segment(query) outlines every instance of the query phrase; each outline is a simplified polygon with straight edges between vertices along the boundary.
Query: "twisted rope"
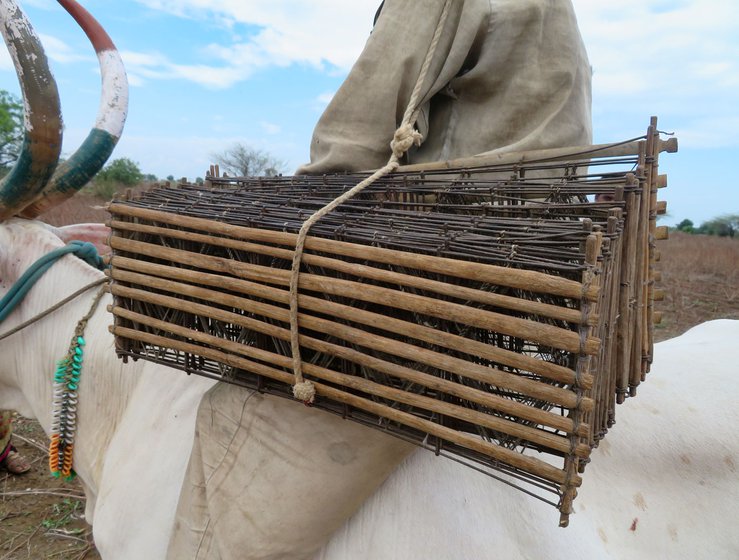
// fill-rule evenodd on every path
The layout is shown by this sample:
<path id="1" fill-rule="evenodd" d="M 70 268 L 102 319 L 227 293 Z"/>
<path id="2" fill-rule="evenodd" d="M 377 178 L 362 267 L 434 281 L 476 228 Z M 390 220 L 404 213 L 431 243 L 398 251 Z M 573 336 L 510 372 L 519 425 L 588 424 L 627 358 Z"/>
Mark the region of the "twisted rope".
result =
<path id="1" fill-rule="evenodd" d="M 35 316 L 10 330 L 0 335 L 0 341 L 11 336 L 33 324 L 41 320 L 89 290 L 95 287 L 108 282 L 108 278 L 101 278 L 86 285 Z"/>
<path id="2" fill-rule="evenodd" d="M 420 146 L 423 140 L 422 135 L 414 126 L 418 116 L 422 87 L 427 75 L 433 56 L 438 45 L 451 4 L 451 0 L 446 0 L 418 77 L 402 120 L 390 144 L 392 154 L 387 163 L 367 178 L 316 212 L 304 222 L 298 234 L 296 245 L 291 267 L 291 273 L 289 287 L 290 311 L 291 348 L 294 377 L 293 396 L 307 404 L 313 403 L 315 396 L 315 388 L 312 382 L 305 380 L 303 376 L 299 337 L 299 323 L 298 288 L 301 262 L 306 238 L 312 225 L 340 205 L 352 198 L 379 179 L 395 171 L 399 166 L 399 160 L 413 145 Z"/>

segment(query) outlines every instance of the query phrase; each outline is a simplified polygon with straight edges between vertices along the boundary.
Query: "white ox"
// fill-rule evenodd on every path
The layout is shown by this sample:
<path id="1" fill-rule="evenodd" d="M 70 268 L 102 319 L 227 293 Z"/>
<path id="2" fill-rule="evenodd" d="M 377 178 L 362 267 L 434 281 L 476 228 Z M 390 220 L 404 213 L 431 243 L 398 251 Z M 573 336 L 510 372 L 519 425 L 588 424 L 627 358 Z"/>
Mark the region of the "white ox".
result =
<path id="1" fill-rule="evenodd" d="M 682 337 L 657 345 L 654 370 L 637 397 L 618 410 L 618 422 L 589 464 L 569 529 L 558 529 L 556 511 L 480 474 L 422 451 L 409 458 L 314 557 L 325 560 L 354 559 L 584 558 L 739 558 L 739 538 L 735 529 L 739 501 L 738 368 L 727 357 L 739 335 L 739 321 L 717 321 L 697 327 Z M 191 447 L 198 402 L 212 382 L 144 362 L 125 365 L 115 358 L 105 299 L 88 326 L 85 367 L 81 383 L 75 465 L 89 498 L 88 513 L 103 558 L 165 558 Z M 0 342 L 0 407 L 14 408 L 49 428 L 53 363 L 64 354 L 76 321 L 86 312 L 92 297 L 89 293 L 24 331 Z M 63 243 L 60 237 L 38 222 L 14 219 L 0 227 L 0 296 L 34 259 Z M 0 327 L 0 333 L 29 318 L 101 274 L 73 256 L 66 256 L 42 278 L 19 309 Z M 222 534 L 210 557 L 254 558 L 311 557 L 308 550 L 272 557 L 265 543 L 243 543 L 239 534 Z M 322 519 L 307 515 L 295 530 L 320 532 Z M 281 438 L 279 433 L 248 452 L 255 461 Z M 241 503 L 240 510 L 245 518 L 258 513 L 264 504 Z M 289 403 L 297 411 L 332 422 L 332 416 Z M 80 232 L 73 228 L 61 231 L 62 238 Z M 256 489 L 267 497 L 276 489 L 268 487 Z M 382 436 L 392 450 L 394 438 Z M 278 542 L 272 550 L 285 550 Z"/>

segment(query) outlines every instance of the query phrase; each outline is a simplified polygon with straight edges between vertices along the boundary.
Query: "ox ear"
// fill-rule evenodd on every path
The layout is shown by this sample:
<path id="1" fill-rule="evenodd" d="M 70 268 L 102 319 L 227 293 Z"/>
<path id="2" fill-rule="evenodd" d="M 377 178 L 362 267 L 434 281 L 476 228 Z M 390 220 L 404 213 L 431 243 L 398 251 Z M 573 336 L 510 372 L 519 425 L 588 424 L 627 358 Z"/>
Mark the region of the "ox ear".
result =
<path id="1" fill-rule="evenodd" d="M 60 227 L 55 228 L 55 233 L 59 236 L 61 240 L 67 243 L 73 240 L 86 241 L 94 244 L 100 255 L 108 254 L 111 250 L 108 244 L 108 239 L 110 235 L 111 231 L 109 227 L 100 223 L 87 223 L 83 224 L 77 224 Z"/>

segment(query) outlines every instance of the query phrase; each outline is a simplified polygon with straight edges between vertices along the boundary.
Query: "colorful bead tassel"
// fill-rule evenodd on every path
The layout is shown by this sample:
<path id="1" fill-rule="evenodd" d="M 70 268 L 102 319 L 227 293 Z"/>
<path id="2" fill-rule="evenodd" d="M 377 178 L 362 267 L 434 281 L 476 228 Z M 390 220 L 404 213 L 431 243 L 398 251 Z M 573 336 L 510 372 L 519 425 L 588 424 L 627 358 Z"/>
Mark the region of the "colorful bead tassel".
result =
<path id="1" fill-rule="evenodd" d="M 62 477 L 69 481 L 75 477 L 75 473 L 72 468 L 75 432 L 76 428 L 77 392 L 79 384 L 84 353 L 83 348 L 85 341 L 82 336 L 74 336 L 66 356 L 58 362 L 54 377 L 51 435 L 51 441 L 49 449 L 49 467 L 52 475 L 57 478 Z"/>

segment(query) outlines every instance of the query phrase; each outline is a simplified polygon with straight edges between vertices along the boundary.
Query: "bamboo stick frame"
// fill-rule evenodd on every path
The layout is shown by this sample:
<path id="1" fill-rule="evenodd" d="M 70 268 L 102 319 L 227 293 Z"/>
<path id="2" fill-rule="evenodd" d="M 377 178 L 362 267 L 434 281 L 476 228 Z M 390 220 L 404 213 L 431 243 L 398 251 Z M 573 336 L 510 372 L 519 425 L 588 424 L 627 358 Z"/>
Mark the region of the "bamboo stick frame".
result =
<path id="1" fill-rule="evenodd" d="M 378 281 L 421 289 L 460 299 L 472 301 L 515 311 L 534 314 L 553 319 L 579 324 L 584 318 L 580 310 L 564 308 L 559 306 L 478 290 L 378 268 L 312 254 L 304 254 L 303 263 L 351 274 Z M 120 232 L 134 232 L 192 241 L 280 258 L 288 262 L 292 262 L 294 251 L 262 244 L 245 242 L 240 240 L 201 234 L 175 229 L 117 220 L 110 220 L 107 225 Z M 592 315 L 586 319 L 592 324 L 598 319 Z"/>
<path id="2" fill-rule="evenodd" d="M 429 298 L 404 292 L 402 299 L 392 302 L 395 307 L 431 316 L 464 322 L 471 326 L 485 328 L 510 335 L 519 335 L 540 343 L 572 352 L 579 351 L 583 343 L 576 333 L 565 329 L 473 308 L 454 303 Z M 289 283 L 289 271 L 231 261 L 218 257 L 203 255 L 113 236 L 110 240 L 111 247 L 122 251 L 169 260 L 220 272 L 228 272 L 238 277 L 287 287 Z M 300 276 L 299 288 L 306 291 L 314 291 L 381 304 L 398 295 L 395 290 L 305 273 Z M 584 351 L 591 355 L 597 353 L 601 341 L 589 336 L 584 342 Z"/>
<path id="3" fill-rule="evenodd" d="M 306 363 L 304 372 L 318 379 L 373 395 L 424 408 L 450 417 L 485 426 L 493 430 L 533 442 L 547 448 L 564 453 L 570 452 L 571 444 L 567 438 L 494 416 L 488 415 L 439 400 L 393 388 L 355 376 L 343 374 L 336 371 Z M 256 360 L 287 369 L 291 368 L 291 359 L 287 357 L 250 346 L 226 340 L 191 329 L 115 307 L 113 313 L 142 325 L 153 327 L 216 348 L 221 348 L 249 359 Z M 577 456 L 584 458 L 590 455 L 590 446 L 578 443 L 574 451 Z"/>
<path id="4" fill-rule="evenodd" d="M 507 154 L 490 153 L 454 161 L 404 166 L 394 183 L 401 191 L 373 194 L 349 211 L 363 211 L 376 202 L 402 212 L 426 212 L 435 202 L 458 211 L 466 194 L 445 197 L 444 180 L 463 186 L 476 173 L 492 173 L 491 192 L 510 203 L 484 212 L 502 224 L 522 216 L 548 217 L 519 190 L 500 186 L 498 176 L 511 173 L 511 181 L 525 184 L 527 171 L 556 170 L 591 183 L 599 194 L 612 188 L 614 207 L 592 205 L 592 216 L 565 200 L 558 211 L 569 220 L 580 219 L 584 230 L 566 229 L 562 242 L 546 228 L 533 229 L 542 256 L 551 259 L 581 244 L 583 276 L 529 270 L 523 258 L 511 267 L 495 252 L 485 263 L 364 244 L 364 231 L 351 242 L 325 235 L 335 221 L 307 240 L 298 298 L 303 371 L 317 386 L 320 399 L 371 415 L 425 434 L 436 451 L 468 449 L 462 456 L 494 469 L 501 464 L 523 480 L 557 492 L 562 526 L 566 525 L 590 452 L 614 422 L 616 405 L 634 394 L 651 366 L 654 341 L 655 301 L 660 300 L 657 241 L 663 236 L 655 221 L 666 205 L 657 200 L 657 189 L 667 185 L 666 176 L 659 174 L 658 154 L 677 151 L 677 140 L 662 141 L 654 118 L 645 137 L 624 143 Z M 294 382 L 288 350 L 288 271 L 297 235 L 285 228 L 242 225 L 169 210 L 169 204 L 143 206 L 130 199 L 111 203 L 113 330 L 119 355 L 178 361 L 178 368 L 198 373 L 198 359 L 223 365 L 203 375 L 250 373 L 248 387 L 280 394 Z M 214 167 L 208 176 L 205 189 L 248 189 L 249 180 L 223 177 Z M 507 448 L 504 440 L 562 459 L 562 469 Z M 598 172 L 610 159 L 635 162 L 632 174 L 617 178 Z M 476 426 L 496 436 L 487 441 L 459 427 Z M 528 238 L 514 231 L 511 252 Z M 418 190 L 403 190 L 405 182 L 424 181 Z M 294 184 L 289 177 L 278 186 L 289 193 Z M 458 330 L 434 327 L 439 323 L 460 325 Z M 269 178 L 255 186 L 267 193 Z M 160 316 L 147 314 L 152 309 L 169 310 Z M 262 340 L 274 340 L 273 350 L 261 345 Z M 328 182 L 328 193 L 342 187 Z M 488 341 L 479 333 L 495 333 Z"/>

